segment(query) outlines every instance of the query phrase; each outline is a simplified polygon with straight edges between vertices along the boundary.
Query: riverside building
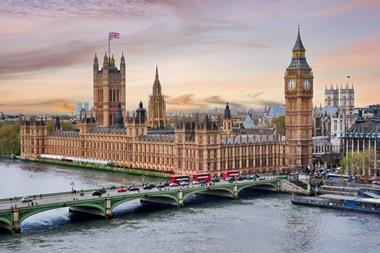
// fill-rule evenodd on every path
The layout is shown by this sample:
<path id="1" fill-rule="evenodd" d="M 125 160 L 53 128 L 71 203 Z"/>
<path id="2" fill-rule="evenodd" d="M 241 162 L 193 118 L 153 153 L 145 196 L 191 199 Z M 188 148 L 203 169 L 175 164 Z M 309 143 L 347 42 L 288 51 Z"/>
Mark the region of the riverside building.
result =
<path id="1" fill-rule="evenodd" d="M 263 133 L 244 131 L 232 131 L 232 118 L 228 103 L 222 120 L 212 120 L 210 115 L 176 116 L 172 127 L 167 127 L 166 106 L 157 69 L 147 112 L 141 101 L 132 115 L 126 114 L 126 83 L 125 58 L 121 56 L 120 69 L 117 68 L 113 57 L 104 56 L 103 66 L 100 71 L 96 55 L 93 63 L 94 95 L 94 114 L 83 110 L 76 131 L 62 131 L 58 119 L 54 130 L 48 131 L 47 122 L 41 118 L 23 118 L 21 126 L 21 156 L 30 159 L 39 159 L 47 155 L 89 159 L 108 162 L 116 166 L 178 174 L 191 174 L 205 172 L 217 175 L 229 170 L 239 170 L 243 173 L 268 172 L 279 172 L 285 168 L 305 166 L 311 164 L 311 152 L 312 148 L 311 131 L 312 120 L 311 116 L 312 82 L 311 68 L 306 63 L 305 53 L 299 32 L 293 51 L 293 57 L 285 76 L 286 114 L 288 114 L 286 122 L 286 133 L 287 141 L 275 131 Z"/>

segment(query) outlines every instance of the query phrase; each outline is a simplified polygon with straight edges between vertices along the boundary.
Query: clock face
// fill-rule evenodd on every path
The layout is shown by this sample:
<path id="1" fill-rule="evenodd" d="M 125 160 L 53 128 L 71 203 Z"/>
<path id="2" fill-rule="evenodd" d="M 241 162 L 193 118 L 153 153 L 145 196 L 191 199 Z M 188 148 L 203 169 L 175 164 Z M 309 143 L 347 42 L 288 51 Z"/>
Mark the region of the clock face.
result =
<path id="1" fill-rule="evenodd" d="M 309 91 L 311 88 L 311 84 L 309 80 L 304 80 L 303 82 L 303 86 L 304 90 Z"/>
<path id="2" fill-rule="evenodd" d="M 292 79 L 293 80 L 289 80 L 288 85 L 288 90 L 293 91 L 296 89 L 296 81 Z"/>

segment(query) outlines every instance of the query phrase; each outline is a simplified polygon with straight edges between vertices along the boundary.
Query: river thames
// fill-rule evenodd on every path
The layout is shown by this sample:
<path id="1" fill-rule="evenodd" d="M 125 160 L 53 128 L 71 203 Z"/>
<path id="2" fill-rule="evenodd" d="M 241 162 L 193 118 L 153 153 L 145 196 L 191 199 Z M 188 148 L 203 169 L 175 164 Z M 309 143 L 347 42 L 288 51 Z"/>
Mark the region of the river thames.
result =
<path id="1" fill-rule="evenodd" d="M 292 195 L 246 190 L 237 201 L 223 198 L 195 197 L 186 202 L 184 208 L 170 207 L 142 204 L 138 201 L 131 201 L 117 208 L 111 220 L 96 219 L 68 212 L 68 207 L 41 213 L 28 218 L 22 224 L 22 234 L 12 235 L 4 233 L 0 234 L 0 252 L 173 252 L 340 252 L 380 252 L 380 217 L 376 215 L 294 206 L 289 202 Z M 75 183 L 74 188 L 79 190 L 113 185 L 163 181 L 157 178 L 150 178 L 123 174 L 62 167 L 53 165 L 38 164 L 2 159 L 0 163 L 0 198 L 71 190 L 71 182 Z"/>

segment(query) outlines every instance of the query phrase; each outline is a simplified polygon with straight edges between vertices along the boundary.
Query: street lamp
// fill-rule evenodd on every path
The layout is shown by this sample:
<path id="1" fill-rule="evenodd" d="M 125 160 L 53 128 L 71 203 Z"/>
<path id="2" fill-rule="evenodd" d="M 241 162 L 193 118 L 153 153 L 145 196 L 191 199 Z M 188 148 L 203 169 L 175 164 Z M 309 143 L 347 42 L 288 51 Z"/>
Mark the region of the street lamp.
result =
<path id="1" fill-rule="evenodd" d="M 74 192 L 74 187 L 75 183 L 72 181 L 70 184 L 72 188 L 72 192 Z"/>

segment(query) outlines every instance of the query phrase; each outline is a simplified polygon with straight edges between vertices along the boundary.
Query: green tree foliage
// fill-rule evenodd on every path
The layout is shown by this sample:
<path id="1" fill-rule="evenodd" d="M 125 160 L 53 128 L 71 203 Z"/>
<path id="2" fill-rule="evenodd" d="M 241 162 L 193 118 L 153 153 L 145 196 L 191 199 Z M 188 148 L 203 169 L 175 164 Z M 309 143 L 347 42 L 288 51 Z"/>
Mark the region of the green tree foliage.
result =
<path id="1" fill-rule="evenodd" d="M 374 163 L 374 157 L 373 152 L 367 151 L 363 152 L 350 152 L 343 157 L 340 161 L 341 169 L 342 169 L 342 173 L 349 173 L 352 175 L 363 175 L 363 171 L 366 172 L 368 168 L 372 168 Z"/>
<path id="2" fill-rule="evenodd" d="M 274 123 L 277 130 L 280 135 L 284 136 L 285 134 L 285 116 L 281 116 L 275 119 L 275 123 Z"/>
<path id="3" fill-rule="evenodd" d="M 8 122 L 0 123 L 0 154 L 20 154 L 20 123 L 19 121 L 17 122 Z"/>

